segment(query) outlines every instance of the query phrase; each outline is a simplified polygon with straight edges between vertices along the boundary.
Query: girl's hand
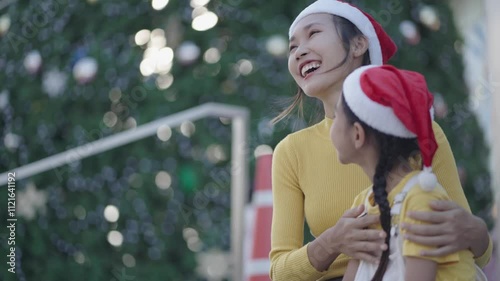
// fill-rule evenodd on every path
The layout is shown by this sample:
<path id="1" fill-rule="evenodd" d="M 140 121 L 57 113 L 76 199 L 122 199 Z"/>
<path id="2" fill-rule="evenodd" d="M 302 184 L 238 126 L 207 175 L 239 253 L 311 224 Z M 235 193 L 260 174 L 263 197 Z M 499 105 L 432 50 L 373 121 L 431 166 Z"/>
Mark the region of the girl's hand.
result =
<path id="1" fill-rule="evenodd" d="M 487 248 L 489 239 L 486 225 L 481 219 L 476 217 L 452 201 L 434 201 L 429 204 L 434 211 L 430 212 L 409 212 L 410 218 L 428 223 L 420 225 L 414 224 L 402 224 L 402 228 L 408 231 L 405 238 L 413 242 L 428 246 L 436 247 L 437 248 L 421 252 L 422 256 L 444 256 L 461 250 L 468 249 L 472 251 L 476 257 L 483 255 Z"/>

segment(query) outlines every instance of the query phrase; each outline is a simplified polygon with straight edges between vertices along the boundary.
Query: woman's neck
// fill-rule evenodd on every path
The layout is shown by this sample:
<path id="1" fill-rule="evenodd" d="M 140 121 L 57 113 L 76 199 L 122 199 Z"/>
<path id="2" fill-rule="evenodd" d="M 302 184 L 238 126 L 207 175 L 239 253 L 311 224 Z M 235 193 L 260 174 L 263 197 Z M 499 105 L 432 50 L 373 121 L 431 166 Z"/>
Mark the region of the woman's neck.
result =
<path id="1" fill-rule="evenodd" d="M 335 108 L 339 98 L 340 98 L 341 93 L 341 89 L 337 90 L 332 93 L 328 93 L 324 95 L 320 98 L 322 102 L 324 107 L 325 117 L 331 118 L 332 120 L 335 115 Z"/>

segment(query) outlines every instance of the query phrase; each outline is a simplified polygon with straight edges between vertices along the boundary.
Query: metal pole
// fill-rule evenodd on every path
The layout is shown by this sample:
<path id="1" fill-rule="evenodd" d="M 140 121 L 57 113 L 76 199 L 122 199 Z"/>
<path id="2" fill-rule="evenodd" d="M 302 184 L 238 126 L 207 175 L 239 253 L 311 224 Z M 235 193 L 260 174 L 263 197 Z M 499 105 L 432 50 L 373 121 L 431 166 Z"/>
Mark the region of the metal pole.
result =
<path id="1" fill-rule="evenodd" d="M 240 107 L 212 103 L 208 103 L 147 123 L 132 129 L 109 136 L 104 138 L 66 151 L 26 165 L 1 174 L 0 175 L 0 186 L 7 184 L 7 172 L 16 172 L 16 180 L 21 180 L 46 171 L 54 169 L 59 167 L 112 149 L 154 135 L 160 126 L 166 126 L 173 127 L 181 125 L 184 121 L 194 121 L 209 116 L 227 117 L 244 116 L 248 116 L 248 110 Z"/>
<path id="2" fill-rule="evenodd" d="M 233 281 L 240 281 L 243 277 L 244 242 L 245 228 L 245 217 L 244 209 L 247 202 L 248 188 L 248 165 L 247 161 L 249 151 L 247 134 L 248 122 L 248 116 L 235 117 L 232 122 L 232 155 L 231 180 L 232 184 L 231 188 L 232 192 L 231 205 L 231 240 L 232 256 L 234 264 L 232 270 Z"/>

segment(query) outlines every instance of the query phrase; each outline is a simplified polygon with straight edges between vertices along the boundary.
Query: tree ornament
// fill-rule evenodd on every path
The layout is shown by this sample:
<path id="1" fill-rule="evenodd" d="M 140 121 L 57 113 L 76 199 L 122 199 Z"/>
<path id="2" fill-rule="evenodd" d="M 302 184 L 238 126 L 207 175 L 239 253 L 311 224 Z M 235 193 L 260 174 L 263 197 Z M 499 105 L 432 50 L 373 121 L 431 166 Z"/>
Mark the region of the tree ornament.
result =
<path id="1" fill-rule="evenodd" d="M 94 79 L 98 69 L 98 65 L 96 60 L 94 58 L 90 57 L 85 57 L 79 60 L 78 60 L 73 68 L 73 75 L 79 84 L 85 84 L 93 80 Z"/>
<path id="2" fill-rule="evenodd" d="M 19 147 L 21 141 L 21 137 L 18 135 L 11 133 L 7 133 L 4 138 L 4 144 L 7 149 L 13 152 L 14 151 Z"/>
<path id="3" fill-rule="evenodd" d="M 439 30 L 440 26 L 440 22 L 438 14 L 435 8 L 431 6 L 427 5 L 425 5 L 420 8 L 419 13 L 419 18 L 420 22 L 430 29 L 434 31 L 435 31 Z"/>
<path id="4" fill-rule="evenodd" d="M 11 25 L 11 20 L 9 15 L 4 15 L 0 17 L 0 36 L 2 36 L 7 33 Z"/>
<path id="5" fill-rule="evenodd" d="M 406 42 L 411 45 L 415 45 L 419 43 L 421 38 L 420 34 L 417 27 L 414 22 L 413 22 L 409 20 L 405 20 L 400 23 L 399 28 L 399 29 L 401 33 L 405 39 Z"/>
<path id="6" fill-rule="evenodd" d="M 274 35 L 270 37 L 269 37 L 266 43 L 266 50 L 272 55 L 276 57 L 284 57 L 287 55 L 288 47 L 288 41 L 284 36 L 280 35 Z"/>
<path id="7" fill-rule="evenodd" d="M 229 276 L 230 270 L 231 258 L 229 254 L 215 249 L 213 249 L 206 252 L 202 252 L 198 253 L 196 258 L 198 263 L 197 271 L 199 275 L 210 281 L 220 281 L 224 280 Z"/>
<path id="8" fill-rule="evenodd" d="M 38 50 L 34 50 L 29 52 L 26 56 L 24 60 L 24 66 L 28 72 L 28 73 L 32 74 L 36 74 L 39 70 L 42 64 L 42 58 Z"/>
<path id="9" fill-rule="evenodd" d="M 185 41 L 187 42 L 184 42 L 177 48 L 176 53 L 177 60 L 183 65 L 189 65 L 195 62 L 198 57 L 199 57 L 200 53 L 200 48 L 194 43 L 190 41 Z"/>
<path id="10" fill-rule="evenodd" d="M 48 197 L 45 191 L 38 191 L 34 183 L 29 183 L 24 190 L 19 192 L 17 197 L 18 202 L 16 210 L 18 215 L 28 220 L 32 220 L 35 216 L 38 211 L 44 213 L 46 208 L 47 197 Z"/>
<path id="11" fill-rule="evenodd" d="M 62 94 L 66 88 L 67 75 L 65 73 L 58 70 L 51 70 L 44 74 L 42 82 L 42 87 L 45 92 L 51 97 L 56 97 Z"/>
<path id="12" fill-rule="evenodd" d="M 447 117 L 448 113 L 448 106 L 442 95 L 438 93 L 435 93 L 434 96 L 434 113 L 436 117 L 442 119 Z"/>

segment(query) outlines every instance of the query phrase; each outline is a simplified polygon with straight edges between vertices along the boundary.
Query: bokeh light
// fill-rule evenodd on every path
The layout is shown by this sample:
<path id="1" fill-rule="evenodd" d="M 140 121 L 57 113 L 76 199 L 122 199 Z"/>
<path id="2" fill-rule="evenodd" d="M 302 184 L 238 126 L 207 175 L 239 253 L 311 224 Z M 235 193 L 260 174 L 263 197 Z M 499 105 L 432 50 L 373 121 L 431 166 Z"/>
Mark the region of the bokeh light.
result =
<path id="1" fill-rule="evenodd" d="M 107 238 L 108 242 L 113 246 L 118 247 L 122 245 L 123 241 L 123 236 L 119 231 L 113 230 L 108 233 Z"/>
<path id="2" fill-rule="evenodd" d="M 158 10 L 158 11 L 164 9 L 166 7 L 169 2 L 169 0 L 153 0 L 152 3 L 152 5 L 153 9 Z"/>
<path id="3" fill-rule="evenodd" d="M 172 181 L 171 177 L 169 173 L 165 171 L 161 171 L 159 172 L 158 172 L 155 178 L 155 182 L 158 188 L 164 190 L 170 188 Z"/>
<path id="4" fill-rule="evenodd" d="M 180 129 L 181 132 L 184 136 L 188 137 L 192 136 L 195 132 L 196 128 L 194 124 L 195 123 L 189 122 L 191 121 L 186 121 L 181 124 Z"/>
<path id="5" fill-rule="evenodd" d="M 212 64 L 216 63 L 220 60 L 221 56 L 221 55 L 218 49 L 213 47 L 208 49 L 207 49 L 204 54 L 204 60 L 208 63 Z"/>
<path id="6" fill-rule="evenodd" d="M 194 8 L 195 8 L 207 5 L 210 1 L 211 0 L 191 0 L 190 2 L 190 6 Z"/>
<path id="7" fill-rule="evenodd" d="M 218 18 L 216 14 L 212 12 L 208 11 L 194 18 L 192 22 L 192 28 L 195 30 L 200 31 L 204 31 L 208 30 L 212 28 L 217 24 L 218 20 Z"/>
<path id="8" fill-rule="evenodd" d="M 118 117 L 117 116 L 114 112 L 110 111 L 106 113 L 105 113 L 103 118 L 103 122 L 106 126 L 110 128 L 116 125 L 117 121 L 118 121 Z"/>
<path id="9" fill-rule="evenodd" d="M 167 141 L 171 138 L 172 134 L 171 128 L 170 127 L 166 125 L 161 125 L 157 130 L 157 137 L 161 140 L 165 142 Z"/>
<path id="10" fill-rule="evenodd" d="M 129 267 L 134 267 L 136 265 L 136 261 L 134 257 L 130 254 L 127 253 L 122 256 L 122 261 L 125 266 L 131 268 Z"/>
<path id="11" fill-rule="evenodd" d="M 113 205 L 109 205 L 105 207 L 104 212 L 104 217 L 107 221 L 112 223 L 116 222 L 119 218 L 119 211 L 117 207 Z"/>
<path id="12" fill-rule="evenodd" d="M 269 37 L 267 41 L 266 42 L 266 50 L 272 55 L 278 57 L 283 57 L 287 55 L 288 49 L 288 41 L 285 36 L 281 35 L 274 35 L 270 37 Z"/>
<path id="13" fill-rule="evenodd" d="M 151 32 L 149 30 L 145 29 L 144 29 L 137 32 L 134 39 L 135 39 L 136 46 L 137 45 L 141 46 L 147 44 L 149 41 L 151 36 Z"/>

